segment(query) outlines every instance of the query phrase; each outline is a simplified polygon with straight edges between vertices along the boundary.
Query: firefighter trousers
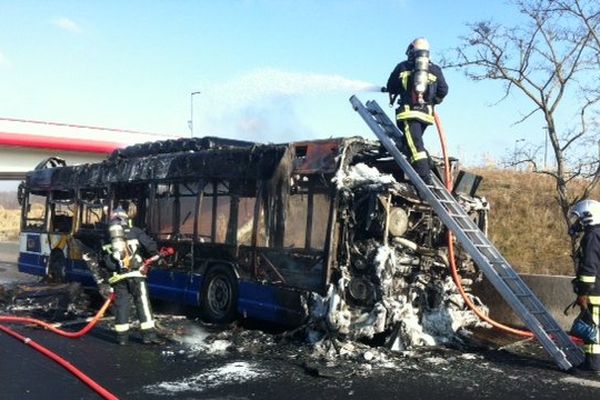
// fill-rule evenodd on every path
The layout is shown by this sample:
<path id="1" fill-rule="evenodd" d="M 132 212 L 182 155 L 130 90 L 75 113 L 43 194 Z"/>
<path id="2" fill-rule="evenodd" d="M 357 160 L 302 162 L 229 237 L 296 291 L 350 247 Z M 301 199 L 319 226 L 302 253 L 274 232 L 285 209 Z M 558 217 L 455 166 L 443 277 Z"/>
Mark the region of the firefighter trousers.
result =
<path id="1" fill-rule="evenodd" d="M 119 334 L 126 334 L 129 330 L 129 316 L 132 299 L 134 303 L 140 323 L 140 327 L 143 332 L 154 328 L 155 326 L 145 278 L 137 277 L 132 277 L 116 282 L 113 287 L 116 296 L 115 303 L 115 331 Z"/>
<path id="2" fill-rule="evenodd" d="M 600 371 L 600 329 L 596 334 L 596 338 L 595 343 L 584 343 L 584 350 L 586 354 L 586 363 L 588 368 L 595 371 Z M 589 296 L 589 300 L 588 309 L 591 315 L 592 321 L 596 326 L 600 326 L 600 296 Z"/>
<path id="3" fill-rule="evenodd" d="M 413 167 L 418 174 L 424 181 L 427 185 L 431 183 L 430 172 L 429 158 L 424 146 L 423 137 L 424 132 L 428 125 L 427 123 L 414 119 L 397 120 L 398 128 L 404 133 L 404 140 L 403 147 L 400 149 L 411 163 Z"/>

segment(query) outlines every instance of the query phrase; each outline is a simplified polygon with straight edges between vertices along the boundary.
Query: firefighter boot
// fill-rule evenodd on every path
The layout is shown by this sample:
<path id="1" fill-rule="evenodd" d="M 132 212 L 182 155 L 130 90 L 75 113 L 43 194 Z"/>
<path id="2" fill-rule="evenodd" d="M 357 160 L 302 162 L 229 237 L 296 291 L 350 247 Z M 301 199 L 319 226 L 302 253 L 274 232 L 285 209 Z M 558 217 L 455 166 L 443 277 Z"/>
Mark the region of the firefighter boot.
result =
<path id="1" fill-rule="evenodd" d="M 147 330 L 142 330 L 142 340 L 143 344 L 147 344 L 162 345 L 164 344 L 164 341 L 156 335 L 156 333 L 154 329 L 145 329 Z"/>
<path id="2" fill-rule="evenodd" d="M 117 332 L 116 341 L 118 345 L 124 346 L 128 344 L 128 339 L 129 335 L 128 332 L 119 332 L 118 334 Z"/>
<path id="3" fill-rule="evenodd" d="M 586 369 L 591 375 L 600 376 L 600 355 L 598 354 L 588 354 L 590 353 L 586 354 L 586 360 L 584 364 Z"/>
<path id="4" fill-rule="evenodd" d="M 420 177 L 426 185 L 432 185 L 431 170 L 429 164 L 428 158 L 423 158 L 413 162 L 412 165 L 415 170 Z"/>

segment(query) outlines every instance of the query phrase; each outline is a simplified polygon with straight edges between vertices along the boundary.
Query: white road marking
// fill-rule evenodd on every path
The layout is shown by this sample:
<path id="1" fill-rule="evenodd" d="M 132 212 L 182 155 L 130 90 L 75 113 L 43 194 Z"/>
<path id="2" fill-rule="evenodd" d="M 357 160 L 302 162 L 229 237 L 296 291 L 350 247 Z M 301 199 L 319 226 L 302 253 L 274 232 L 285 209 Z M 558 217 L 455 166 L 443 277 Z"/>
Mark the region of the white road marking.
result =
<path id="1" fill-rule="evenodd" d="M 593 380 L 575 377 L 569 376 L 570 377 L 561 378 L 560 381 L 565 383 L 569 383 L 576 384 L 583 386 L 595 388 L 600 388 L 600 380 Z"/>

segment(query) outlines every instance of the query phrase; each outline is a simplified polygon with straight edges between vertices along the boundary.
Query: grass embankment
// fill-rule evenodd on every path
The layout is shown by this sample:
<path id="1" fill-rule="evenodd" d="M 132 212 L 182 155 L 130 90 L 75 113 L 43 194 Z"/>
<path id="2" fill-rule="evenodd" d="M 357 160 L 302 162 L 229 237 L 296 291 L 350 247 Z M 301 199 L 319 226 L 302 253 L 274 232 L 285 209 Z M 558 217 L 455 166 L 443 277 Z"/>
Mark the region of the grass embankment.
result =
<path id="1" fill-rule="evenodd" d="M 0 204 L 0 241 L 14 241 L 18 239 L 20 226 L 20 209 L 6 209 Z"/>
<path id="2" fill-rule="evenodd" d="M 559 208 L 556 198 L 555 183 L 551 177 L 529 172 L 495 169 L 478 169 L 473 171 L 484 177 L 479 193 L 487 198 L 491 206 L 489 235 L 492 241 L 511 264 L 520 272 L 528 273 L 573 275 L 574 269 L 570 253 L 570 240 L 567 233 L 567 227 Z M 600 198 L 600 190 L 591 197 L 596 199 Z"/>

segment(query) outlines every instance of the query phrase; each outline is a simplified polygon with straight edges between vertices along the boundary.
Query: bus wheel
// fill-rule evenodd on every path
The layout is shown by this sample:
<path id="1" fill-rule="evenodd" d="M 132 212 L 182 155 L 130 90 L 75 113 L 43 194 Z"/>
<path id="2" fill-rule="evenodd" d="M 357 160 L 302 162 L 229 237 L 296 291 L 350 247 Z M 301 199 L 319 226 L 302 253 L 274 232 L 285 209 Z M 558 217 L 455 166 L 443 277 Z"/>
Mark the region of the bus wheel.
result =
<path id="1" fill-rule="evenodd" d="M 217 265 L 210 268 L 204 277 L 202 289 L 202 308 L 203 314 L 210 322 L 219 323 L 228 323 L 234 321 L 236 314 L 238 291 L 237 279 L 230 267 L 222 265 Z"/>
<path id="2" fill-rule="evenodd" d="M 64 283 L 66 280 L 66 260 L 62 251 L 53 251 L 50 256 L 48 271 L 48 281 L 54 283 Z"/>

